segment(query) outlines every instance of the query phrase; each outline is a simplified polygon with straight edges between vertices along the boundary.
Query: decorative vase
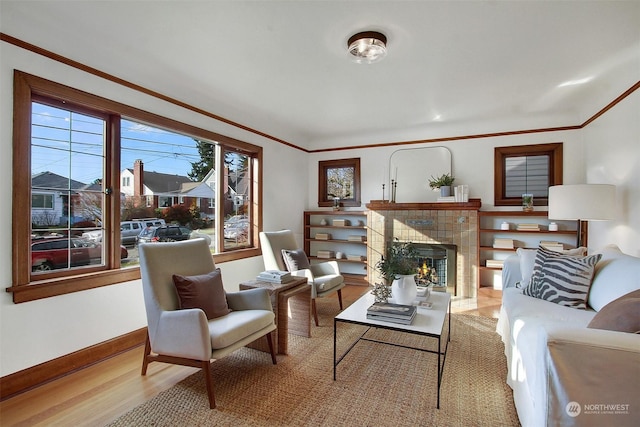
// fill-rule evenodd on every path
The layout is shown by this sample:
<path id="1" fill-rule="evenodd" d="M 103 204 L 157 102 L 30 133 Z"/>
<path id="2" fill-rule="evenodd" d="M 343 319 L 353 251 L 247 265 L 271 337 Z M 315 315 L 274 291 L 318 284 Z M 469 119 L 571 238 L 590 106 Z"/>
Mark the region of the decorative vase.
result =
<path id="1" fill-rule="evenodd" d="M 441 197 L 449 197 L 451 194 L 451 186 L 441 186 L 440 189 L 440 193 Z"/>
<path id="2" fill-rule="evenodd" d="M 398 304 L 411 305 L 416 298 L 417 294 L 417 286 L 414 277 L 416 275 L 410 274 L 412 275 L 397 275 L 395 280 L 392 283 L 392 295 L 394 302 Z"/>

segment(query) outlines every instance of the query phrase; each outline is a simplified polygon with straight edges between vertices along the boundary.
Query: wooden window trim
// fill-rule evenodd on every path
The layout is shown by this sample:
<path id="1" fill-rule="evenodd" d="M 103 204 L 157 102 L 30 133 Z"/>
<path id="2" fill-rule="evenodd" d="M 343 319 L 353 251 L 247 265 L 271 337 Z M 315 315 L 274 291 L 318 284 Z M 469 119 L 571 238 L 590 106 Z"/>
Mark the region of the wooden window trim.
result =
<path id="1" fill-rule="evenodd" d="M 517 206 L 522 204 L 521 197 L 506 197 L 505 173 L 504 166 L 506 157 L 545 155 L 549 155 L 550 160 L 549 169 L 549 186 L 557 185 L 561 185 L 563 181 L 563 145 L 560 141 L 559 143 L 554 143 L 514 146 L 500 147 L 495 147 L 494 154 L 494 206 Z M 548 198 L 538 197 L 534 197 L 534 205 L 539 206 L 548 206 Z"/>
<path id="2" fill-rule="evenodd" d="M 39 96 L 64 103 L 69 102 L 113 117 L 109 131 L 113 138 L 119 138 L 119 120 L 123 117 L 168 129 L 188 135 L 216 142 L 232 150 L 249 155 L 252 160 L 252 183 L 254 224 L 250 248 L 218 253 L 213 255 L 214 261 L 219 263 L 261 255 L 257 232 L 262 229 L 262 147 L 241 141 L 144 111 L 45 79 L 15 70 L 14 75 L 13 161 L 12 234 L 12 254 L 13 260 L 12 285 L 5 290 L 12 293 L 14 304 L 140 279 L 139 267 L 120 269 L 119 259 L 113 250 L 112 259 L 106 260 L 110 268 L 98 267 L 73 274 L 54 273 L 46 279 L 35 281 L 31 279 L 29 244 L 30 238 L 30 227 L 24 226 L 24 218 L 30 218 L 30 197 L 24 197 L 24 189 L 31 187 L 31 165 L 30 152 L 31 120 L 24 119 L 31 116 L 31 103 Z M 120 159 L 119 144 L 111 144 L 111 152 L 107 154 L 111 158 L 104 177 L 111 180 L 115 195 L 119 193 L 120 179 Z M 119 209 L 117 214 L 110 214 L 112 229 L 119 228 Z M 119 237 L 112 233 L 109 237 L 112 247 L 119 247 Z M 111 210 L 116 208 L 108 206 Z"/>
<path id="3" fill-rule="evenodd" d="M 326 176 L 327 170 L 332 168 L 353 167 L 354 169 L 354 179 L 353 198 L 347 199 L 341 199 L 340 205 L 346 207 L 357 207 L 361 206 L 361 193 L 360 170 L 360 158 L 353 158 L 349 159 L 343 159 L 335 160 L 319 161 L 318 172 L 318 207 L 329 207 L 333 206 L 333 200 L 326 199 L 327 190 L 328 184 L 327 186 Z"/>

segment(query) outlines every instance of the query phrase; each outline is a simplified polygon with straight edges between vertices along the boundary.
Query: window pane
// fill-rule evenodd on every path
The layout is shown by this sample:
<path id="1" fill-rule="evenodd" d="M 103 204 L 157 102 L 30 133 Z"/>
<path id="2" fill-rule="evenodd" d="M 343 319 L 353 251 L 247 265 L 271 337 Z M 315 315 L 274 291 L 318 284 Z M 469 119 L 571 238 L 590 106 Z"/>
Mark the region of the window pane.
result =
<path id="1" fill-rule="evenodd" d="M 507 157 L 505 160 L 505 193 L 506 197 L 519 197 L 526 192 L 532 194 L 536 197 L 547 197 L 549 184 L 549 155 L 540 155 L 538 156 L 529 156 Z"/>
<path id="2" fill-rule="evenodd" d="M 224 250 L 246 247 L 250 246 L 251 238 L 251 220 L 250 216 L 251 196 L 251 188 L 250 157 L 236 152 L 225 152 L 225 182 L 226 186 L 224 194 L 225 205 L 224 210 L 225 221 L 224 228 Z"/>
<path id="3" fill-rule="evenodd" d="M 215 188 L 214 155 L 215 144 L 208 141 L 201 141 L 185 135 L 151 126 L 131 120 L 121 120 L 121 222 L 152 218 L 161 219 L 167 224 L 178 224 L 184 226 L 178 236 L 174 229 L 152 231 L 163 225 L 153 224 L 150 230 L 147 226 L 148 221 L 143 222 L 145 227 L 138 232 L 145 233 L 143 241 L 182 240 L 190 238 L 191 234 L 186 230 L 196 230 L 210 238 L 213 250 L 215 239 L 214 217 L 215 219 L 214 194 Z M 123 230 L 121 234 L 123 243 L 129 248 L 128 265 L 138 265 L 138 235 L 129 238 Z"/>
<path id="4" fill-rule="evenodd" d="M 32 240 L 31 257 L 32 270 L 37 273 L 58 269 L 67 269 L 90 265 L 104 265 L 104 256 L 101 246 L 90 242 L 83 237 L 83 233 L 95 230 L 102 220 L 103 201 L 101 184 L 104 172 L 105 121 L 99 118 L 34 102 L 32 106 L 31 143 L 31 236 Z M 45 239 L 51 243 L 48 249 L 38 243 Z"/>
<path id="5" fill-rule="evenodd" d="M 330 199 L 339 198 L 342 200 L 355 198 L 352 192 L 354 185 L 354 167 L 343 167 L 339 168 L 327 168 L 327 195 Z"/>

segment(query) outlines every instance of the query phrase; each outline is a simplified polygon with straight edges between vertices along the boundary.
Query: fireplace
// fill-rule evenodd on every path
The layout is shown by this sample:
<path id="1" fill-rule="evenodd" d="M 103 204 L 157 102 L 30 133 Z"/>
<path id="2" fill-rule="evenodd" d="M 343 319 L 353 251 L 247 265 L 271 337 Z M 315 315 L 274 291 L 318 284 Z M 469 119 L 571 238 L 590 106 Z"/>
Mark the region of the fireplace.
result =
<path id="1" fill-rule="evenodd" d="M 456 245 L 446 244 L 418 243 L 412 243 L 416 251 L 415 264 L 417 272 L 415 277 L 416 283 L 420 286 L 433 286 L 442 289 L 446 287 L 450 293 L 456 295 L 456 256 L 457 254 Z M 387 245 L 399 245 L 403 242 L 388 242 Z"/>
<path id="2" fill-rule="evenodd" d="M 454 203 L 394 203 L 373 201 L 367 205 L 368 210 L 367 225 L 367 244 L 368 280 L 371 285 L 380 280 L 379 274 L 374 265 L 385 253 L 386 246 L 394 241 L 411 242 L 422 251 L 423 261 L 418 260 L 415 267 L 428 269 L 431 274 L 433 267 L 440 285 L 446 283 L 448 292 L 462 298 L 475 298 L 477 294 L 478 272 L 478 211 L 482 205 L 479 199 L 470 199 L 470 202 Z"/>

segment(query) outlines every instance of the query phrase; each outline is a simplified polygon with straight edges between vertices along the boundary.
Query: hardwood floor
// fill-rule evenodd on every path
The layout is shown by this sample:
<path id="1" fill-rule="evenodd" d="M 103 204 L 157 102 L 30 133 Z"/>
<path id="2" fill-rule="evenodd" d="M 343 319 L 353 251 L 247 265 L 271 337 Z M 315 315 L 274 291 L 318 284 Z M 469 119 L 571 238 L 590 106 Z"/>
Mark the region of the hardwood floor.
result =
<path id="1" fill-rule="evenodd" d="M 199 369 L 159 363 L 150 363 L 146 377 L 140 375 L 143 347 L 141 346 L 89 367 L 6 400 L 0 403 L 0 426 L 96 426 L 105 424 L 175 384 Z M 477 299 L 454 297 L 452 301 L 452 312 L 463 312 L 486 317 L 497 317 L 501 301 L 501 292 L 492 289 L 482 288 Z M 347 286 L 342 291 L 346 306 L 370 288 L 360 286 Z"/>

